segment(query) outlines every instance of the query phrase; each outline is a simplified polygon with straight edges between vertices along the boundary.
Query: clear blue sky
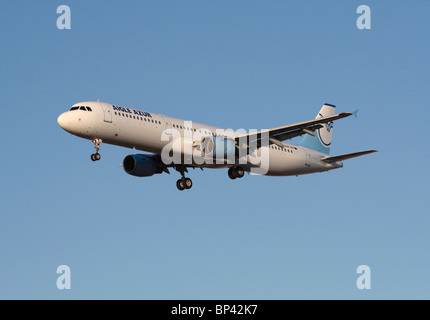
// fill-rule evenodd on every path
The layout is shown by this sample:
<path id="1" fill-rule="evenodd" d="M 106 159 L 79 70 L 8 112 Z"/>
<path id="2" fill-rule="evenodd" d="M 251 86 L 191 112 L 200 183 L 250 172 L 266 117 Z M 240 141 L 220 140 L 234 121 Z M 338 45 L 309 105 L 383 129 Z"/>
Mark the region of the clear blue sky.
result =
<path id="1" fill-rule="evenodd" d="M 0 1 L 0 98 L 1 102 L 0 259 L 0 298 L 109 299 L 269 299 L 336 298 L 347 299 L 430 298 L 429 215 L 429 160 L 430 42 L 429 1 L 239 1 Z M 140 179 L 129 176 L 117 165 L 133 150 L 102 145 L 102 162 L 91 163 L 92 143 L 67 134 L 56 123 L 57 116 L 78 101 L 95 99 L 229 128 L 267 128 L 313 119 L 324 102 L 338 105 L 338 111 L 360 110 L 358 121 L 352 118 L 336 121 L 332 155 L 376 148 L 379 153 L 347 161 L 341 170 L 307 176 L 279 178 L 248 176 L 239 181 L 230 181 L 225 170 L 192 171 L 193 189 L 184 193 L 176 190 L 177 173 Z M 372 269 L 372 291 L 359 291 L 356 287 L 356 267 L 365 264 Z M 361 31 L 356 28 L 356 8 L 363 3 L 372 9 L 372 30 Z M 58 291 L 56 268 L 64 263 L 72 269 L 72 291 Z M 57 5 L 68 4 L 72 11 L 72 30 L 56 29 Z"/>

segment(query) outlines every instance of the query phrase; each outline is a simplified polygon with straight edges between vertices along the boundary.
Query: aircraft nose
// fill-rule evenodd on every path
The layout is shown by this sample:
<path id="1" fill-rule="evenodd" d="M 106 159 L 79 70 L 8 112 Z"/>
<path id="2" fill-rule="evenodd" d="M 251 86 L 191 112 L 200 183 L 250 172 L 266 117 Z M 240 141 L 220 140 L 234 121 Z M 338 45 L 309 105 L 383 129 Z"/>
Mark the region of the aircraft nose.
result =
<path id="1" fill-rule="evenodd" d="M 67 113 L 64 113 L 60 115 L 57 120 L 58 125 L 63 129 L 67 131 L 70 127 L 71 123 L 70 122 L 70 118 Z"/>
<path id="2" fill-rule="evenodd" d="M 57 121 L 58 125 L 62 128 L 64 128 L 65 121 L 65 117 L 64 114 L 62 114 L 58 117 Z"/>

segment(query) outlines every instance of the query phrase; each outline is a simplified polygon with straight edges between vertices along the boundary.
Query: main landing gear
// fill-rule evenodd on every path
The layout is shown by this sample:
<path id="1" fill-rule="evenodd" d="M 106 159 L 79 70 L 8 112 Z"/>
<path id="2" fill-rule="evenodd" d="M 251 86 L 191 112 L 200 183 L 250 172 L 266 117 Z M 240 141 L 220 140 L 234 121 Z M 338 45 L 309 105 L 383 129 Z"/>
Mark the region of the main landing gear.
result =
<path id="1" fill-rule="evenodd" d="M 237 178 L 243 178 L 243 177 L 245 173 L 244 169 L 240 166 L 236 166 L 238 167 L 233 167 L 228 170 L 228 174 L 229 178 L 233 180 Z"/>
<path id="2" fill-rule="evenodd" d="M 101 155 L 99 154 L 99 150 L 102 143 L 102 139 L 94 139 L 92 142 L 94 146 L 95 150 L 95 153 L 91 155 L 91 160 L 94 161 L 99 161 L 101 159 Z"/>
<path id="3" fill-rule="evenodd" d="M 177 167 L 176 170 L 181 173 L 182 177 L 182 178 L 177 181 L 176 184 L 177 188 L 181 191 L 185 190 L 186 189 L 191 189 L 193 185 L 193 183 L 191 179 L 185 177 L 185 172 L 188 172 L 186 168 L 187 167 Z"/>
<path id="4" fill-rule="evenodd" d="M 176 183 L 177 188 L 181 191 L 185 190 L 186 189 L 191 189 L 193 184 L 191 179 L 189 178 L 181 178 L 183 179 L 179 179 Z"/>

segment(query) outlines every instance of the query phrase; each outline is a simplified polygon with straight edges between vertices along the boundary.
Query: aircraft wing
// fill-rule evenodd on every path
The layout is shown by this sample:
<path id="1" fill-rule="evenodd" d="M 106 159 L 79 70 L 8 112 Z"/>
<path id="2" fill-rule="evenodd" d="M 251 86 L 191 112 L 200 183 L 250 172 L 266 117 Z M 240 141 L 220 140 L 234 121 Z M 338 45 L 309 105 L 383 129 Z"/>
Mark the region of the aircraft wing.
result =
<path id="1" fill-rule="evenodd" d="M 270 142 L 282 147 L 281 141 L 287 140 L 299 136 L 306 134 L 314 135 L 314 131 L 318 129 L 323 127 L 323 124 L 347 117 L 352 115 L 352 113 L 342 113 L 331 116 L 312 120 L 294 124 L 250 133 L 234 137 L 236 142 L 239 146 L 240 141 L 246 137 L 247 137 L 248 141 L 248 145 L 256 140 L 258 148 L 261 144 L 262 134 L 264 133 L 269 135 Z"/>
<path id="2" fill-rule="evenodd" d="M 322 161 L 329 163 L 336 162 L 353 158 L 376 152 L 378 151 L 376 150 L 366 150 L 368 151 L 364 151 L 346 154 L 342 155 L 334 156 L 329 156 L 319 159 Z"/>
<path id="3" fill-rule="evenodd" d="M 160 173 L 163 172 L 170 174 L 168 167 L 172 167 L 164 164 L 162 160 L 161 155 L 155 154 L 147 154 L 146 156 L 151 159 L 155 161 L 157 164 L 160 171 L 161 169 Z"/>

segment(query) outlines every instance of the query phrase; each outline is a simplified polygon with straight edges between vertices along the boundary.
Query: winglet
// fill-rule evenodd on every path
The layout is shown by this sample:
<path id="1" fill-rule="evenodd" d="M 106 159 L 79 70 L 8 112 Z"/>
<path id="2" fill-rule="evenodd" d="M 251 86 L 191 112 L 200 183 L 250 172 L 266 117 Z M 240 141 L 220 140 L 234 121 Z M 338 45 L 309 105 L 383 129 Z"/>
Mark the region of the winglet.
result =
<path id="1" fill-rule="evenodd" d="M 356 119 L 358 118 L 357 113 L 358 113 L 358 109 L 356 110 L 353 112 L 352 111 L 352 116 L 353 114 Z"/>

